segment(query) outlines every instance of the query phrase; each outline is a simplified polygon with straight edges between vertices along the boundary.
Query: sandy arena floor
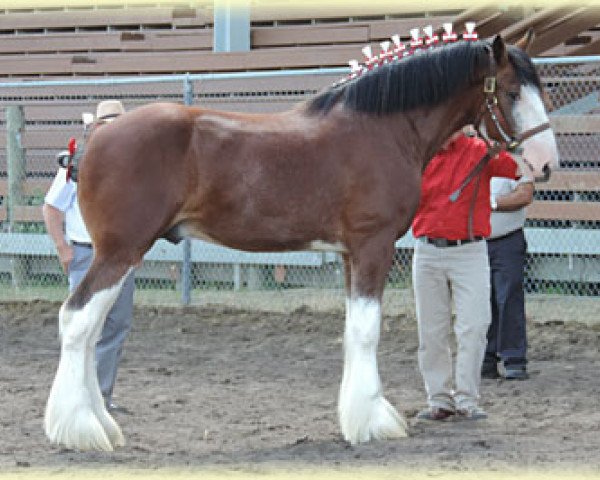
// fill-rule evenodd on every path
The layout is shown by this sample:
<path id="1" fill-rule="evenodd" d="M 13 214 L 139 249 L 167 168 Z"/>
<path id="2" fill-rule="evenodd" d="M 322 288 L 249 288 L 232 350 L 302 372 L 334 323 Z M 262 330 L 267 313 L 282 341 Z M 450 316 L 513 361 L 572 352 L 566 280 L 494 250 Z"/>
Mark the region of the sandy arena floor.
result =
<path id="1" fill-rule="evenodd" d="M 134 413 L 115 417 L 126 435 L 127 446 L 112 453 L 80 453 L 49 445 L 42 431 L 43 410 L 58 359 L 56 320 L 59 304 L 46 302 L 3 303 L 0 310 L 0 473 L 44 469 L 59 472 L 71 468 L 97 469 L 216 468 L 238 469 L 277 468 L 400 468 L 457 471 L 493 470 L 522 472 L 532 469 L 545 471 L 588 469 L 598 472 L 600 465 L 600 325 L 557 321 L 530 321 L 530 380 L 522 382 L 487 380 L 481 385 L 482 404 L 491 417 L 481 422 L 454 421 L 435 424 L 416 423 L 414 416 L 426 402 L 417 364 L 416 324 L 412 315 L 385 317 L 379 351 L 380 369 L 386 397 L 409 419 L 411 436 L 404 440 L 379 442 L 353 447 L 341 440 L 336 415 L 336 399 L 341 376 L 343 315 L 299 308 L 289 313 L 241 311 L 225 307 L 146 307 L 136 309 L 134 327 L 127 345 L 116 389 L 116 400 Z"/>

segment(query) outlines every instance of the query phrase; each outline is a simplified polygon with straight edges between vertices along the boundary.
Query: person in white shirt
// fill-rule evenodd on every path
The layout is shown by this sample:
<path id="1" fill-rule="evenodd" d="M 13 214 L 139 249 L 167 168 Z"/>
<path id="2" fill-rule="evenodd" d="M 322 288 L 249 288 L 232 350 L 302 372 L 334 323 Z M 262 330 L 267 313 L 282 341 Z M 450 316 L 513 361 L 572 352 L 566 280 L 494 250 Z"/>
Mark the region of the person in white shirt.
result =
<path id="1" fill-rule="evenodd" d="M 68 275 L 69 290 L 73 291 L 81 281 L 90 267 L 93 256 L 92 244 L 79 209 L 77 197 L 77 183 L 67 177 L 67 169 L 60 167 L 46 196 L 42 210 L 47 232 L 54 242 L 63 271 Z M 131 327 L 133 311 L 134 277 L 133 271 L 126 280 L 119 296 L 108 314 L 99 340 L 96 346 L 96 362 L 99 385 L 108 410 L 114 412 L 126 412 L 126 409 L 117 406 L 113 401 L 112 396 L 123 345 Z M 108 100 L 98 104 L 94 129 L 110 121 L 125 111 L 120 101 Z"/>
<path id="2" fill-rule="evenodd" d="M 523 228 L 526 216 L 525 207 L 533 201 L 534 187 L 532 180 L 524 177 L 517 181 L 504 178 L 493 177 L 490 182 L 490 193 L 492 210 L 491 219 L 492 232 L 487 242 L 491 276 L 491 299 L 492 321 L 488 330 L 486 351 L 482 371 L 482 378 L 495 378 L 502 377 L 509 380 L 523 380 L 528 378 L 527 369 L 527 341 L 524 296 L 524 272 L 527 246 Z"/>

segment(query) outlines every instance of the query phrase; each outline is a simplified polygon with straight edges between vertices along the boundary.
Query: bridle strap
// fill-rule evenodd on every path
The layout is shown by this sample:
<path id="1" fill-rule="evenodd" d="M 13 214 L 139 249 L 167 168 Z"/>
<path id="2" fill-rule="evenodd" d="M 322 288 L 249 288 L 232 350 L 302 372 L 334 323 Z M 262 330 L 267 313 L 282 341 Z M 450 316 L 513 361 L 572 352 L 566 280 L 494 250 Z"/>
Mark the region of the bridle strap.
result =
<path id="1" fill-rule="evenodd" d="M 461 183 L 459 187 L 450 195 L 450 201 L 455 202 L 458 198 L 464 189 L 474 178 L 479 176 L 486 164 L 502 150 L 506 150 L 514 153 L 525 140 L 551 127 L 550 123 L 546 122 L 530 129 L 514 137 L 506 133 L 502 127 L 498 118 L 494 111 L 494 107 L 498 104 L 496 93 L 497 80 L 496 79 L 496 63 L 490 54 L 490 75 L 484 78 L 484 84 L 483 89 L 485 96 L 485 106 L 480 112 L 476 120 L 475 126 L 478 134 L 485 142 L 487 146 L 486 152 Z M 497 130 L 503 138 L 503 142 L 492 143 L 487 136 L 482 134 L 480 126 L 486 113 L 489 115 Z M 468 229 L 469 238 L 473 238 L 472 226 L 473 214 L 479 183 L 478 181 L 470 207 Z M 502 110 L 498 110 L 502 115 Z"/>
<path id="2" fill-rule="evenodd" d="M 546 130 L 551 128 L 550 122 L 545 122 L 524 132 L 513 139 L 511 143 L 507 145 L 507 150 L 513 151 L 521 145 L 524 141 L 533 136 Z"/>

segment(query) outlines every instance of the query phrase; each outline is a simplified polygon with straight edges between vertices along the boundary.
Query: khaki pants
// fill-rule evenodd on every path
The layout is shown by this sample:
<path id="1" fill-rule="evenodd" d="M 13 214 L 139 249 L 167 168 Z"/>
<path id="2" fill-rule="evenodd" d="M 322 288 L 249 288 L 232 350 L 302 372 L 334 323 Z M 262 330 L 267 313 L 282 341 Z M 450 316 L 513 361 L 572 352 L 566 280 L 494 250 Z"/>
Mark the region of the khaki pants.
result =
<path id="1" fill-rule="evenodd" d="M 413 260 L 413 277 L 419 338 L 418 360 L 427 393 L 428 403 L 431 407 L 463 408 L 477 404 L 482 363 L 486 346 L 486 335 L 491 319 L 490 296 L 490 272 L 486 242 L 478 241 L 459 246 L 442 248 L 417 240 Z M 452 300 L 454 304 L 456 316 L 454 327 L 456 339 L 456 363 L 453 376 L 453 364 L 451 338 L 452 326 Z"/>

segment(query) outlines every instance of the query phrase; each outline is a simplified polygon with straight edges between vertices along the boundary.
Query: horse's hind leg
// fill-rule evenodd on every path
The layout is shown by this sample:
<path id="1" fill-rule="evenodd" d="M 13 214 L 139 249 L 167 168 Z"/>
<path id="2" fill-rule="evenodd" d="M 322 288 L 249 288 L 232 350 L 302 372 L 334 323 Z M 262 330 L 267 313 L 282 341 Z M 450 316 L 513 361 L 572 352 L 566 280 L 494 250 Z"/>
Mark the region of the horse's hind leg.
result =
<path id="1" fill-rule="evenodd" d="M 405 421 L 383 396 L 376 358 L 380 330 L 381 314 L 381 301 L 384 283 L 393 253 L 393 240 L 388 244 L 383 241 L 365 246 L 346 263 L 346 267 L 350 266 L 350 286 L 346 303 L 346 325 L 344 339 L 344 371 L 340 390 L 338 412 L 343 437 L 352 444 L 366 442 L 372 439 L 383 439 L 403 437 L 407 435 L 407 425 Z"/>
<path id="2" fill-rule="evenodd" d="M 57 372 L 47 404 L 45 416 L 45 433 L 52 442 L 80 450 L 97 449 L 110 451 L 115 446 L 124 444 L 124 440 L 119 427 L 105 409 L 96 374 L 94 349 L 106 315 L 116 299 L 130 269 L 128 265 L 96 257 L 86 276 L 61 308 L 59 320 L 61 332 L 61 356 Z"/>

